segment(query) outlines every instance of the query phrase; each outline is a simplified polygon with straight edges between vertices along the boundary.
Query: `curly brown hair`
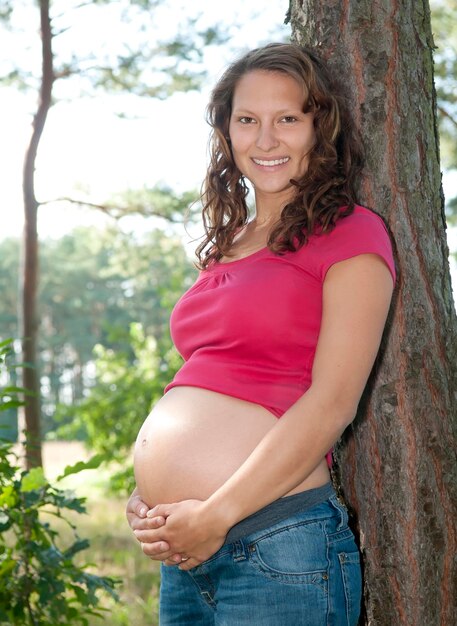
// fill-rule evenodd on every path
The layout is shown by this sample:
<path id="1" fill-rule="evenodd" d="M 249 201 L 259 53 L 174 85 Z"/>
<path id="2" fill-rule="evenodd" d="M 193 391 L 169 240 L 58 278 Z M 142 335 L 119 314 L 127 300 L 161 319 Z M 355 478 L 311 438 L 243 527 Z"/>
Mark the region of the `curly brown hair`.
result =
<path id="1" fill-rule="evenodd" d="M 344 99 L 324 63 L 313 50 L 294 44 L 273 43 L 249 52 L 229 66 L 213 89 L 207 112 L 207 119 L 212 129 L 210 137 L 210 164 L 202 187 L 203 221 L 206 236 L 196 251 L 200 269 L 206 268 L 209 263 L 229 254 L 236 232 L 249 221 L 246 199 L 248 188 L 242 174 L 235 164 L 230 147 L 229 130 L 233 96 L 238 82 L 244 75 L 255 70 L 280 72 L 292 77 L 305 88 L 304 112 L 313 112 L 316 141 L 309 155 L 309 163 L 306 173 L 299 179 L 290 181 L 296 188 L 296 195 L 282 210 L 280 218 L 269 234 L 268 243 L 270 250 L 278 254 L 299 249 L 318 226 L 324 232 L 331 231 L 338 218 L 351 214 L 355 203 L 355 181 L 362 168 L 362 146 Z"/>

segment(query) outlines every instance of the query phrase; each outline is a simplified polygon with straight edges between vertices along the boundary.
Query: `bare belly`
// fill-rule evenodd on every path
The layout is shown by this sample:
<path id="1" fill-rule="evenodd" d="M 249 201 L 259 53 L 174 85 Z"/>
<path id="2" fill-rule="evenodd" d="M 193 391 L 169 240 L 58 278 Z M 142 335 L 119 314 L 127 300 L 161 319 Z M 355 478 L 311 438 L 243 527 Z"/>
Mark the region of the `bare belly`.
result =
<path id="1" fill-rule="evenodd" d="M 231 476 L 250 454 L 264 436 L 277 423 L 277 418 L 261 406 L 204 389 L 180 386 L 172 389 L 158 402 L 141 427 L 135 444 L 134 457 L 135 476 L 139 494 L 151 506 L 160 503 L 169 503 L 191 498 L 206 499 Z M 311 475 L 289 494 L 295 493 L 322 485 L 330 480 L 325 458 Z"/>

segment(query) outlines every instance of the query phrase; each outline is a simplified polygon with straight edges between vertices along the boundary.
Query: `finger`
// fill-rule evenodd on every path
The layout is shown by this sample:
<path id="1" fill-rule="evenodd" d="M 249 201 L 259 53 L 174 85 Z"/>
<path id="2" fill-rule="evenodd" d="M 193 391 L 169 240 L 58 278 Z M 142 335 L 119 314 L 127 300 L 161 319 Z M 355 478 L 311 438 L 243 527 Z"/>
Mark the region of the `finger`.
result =
<path id="1" fill-rule="evenodd" d="M 133 496 L 128 500 L 127 507 L 127 514 L 132 513 L 142 518 L 146 517 L 149 508 L 146 504 L 141 498 L 140 496 Z"/>
<path id="2" fill-rule="evenodd" d="M 168 566 L 176 566 L 180 564 L 183 560 L 182 556 L 178 554 L 175 554 L 171 556 L 164 560 L 164 564 Z"/>
<path id="3" fill-rule="evenodd" d="M 155 530 L 162 527 L 166 524 L 166 518 L 161 516 L 150 518 L 140 518 L 136 515 L 132 515 L 130 525 L 135 530 Z"/>
<path id="4" fill-rule="evenodd" d="M 142 518 L 146 518 L 148 510 L 148 508 L 146 504 L 140 500 L 136 505 L 134 511 L 138 516 Z"/>
<path id="5" fill-rule="evenodd" d="M 136 515 L 129 518 L 129 524 L 133 531 L 150 531 L 154 532 L 158 529 L 166 525 L 166 519 L 162 517 L 150 518 L 140 518 Z M 153 537 L 149 539 L 150 542 L 158 537 Z M 145 541 L 148 541 L 146 538 Z"/>
<path id="6" fill-rule="evenodd" d="M 162 516 L 158 516 L 154 517 L 147 517 L 146 520 L 150 529 L 154 529 L 159 528 L 165 525 L 166 521 L 166 518 Z"/>
<path id="7" fill-rule="evenodd" d="M 151 544 L 141 543 L 140 545 L 143 553 L 147 556 L 153 560 L 164 561 L 171 558 L 174 552 L 167 550 L 160 552 L 156 550 L 151 550 Z"/>
<path id="8" fill-rule="evenodd" d="M 156 529 L 142 528 L 135 528 L 133 532 L 138 541 L 145 543 L 153 544 L 161 541 L 167 542 L 168 538 L 164 535 L 164 531 L 160 531 Z"/>
<path id="9" fill-rule="evenodd" d="M 152 518 L 152 517 L 161 516 L 167 517 L 170 513 L 170 505 L 168 504 L 159 504 L 147 511 L 147 517 Z"/>
<path id="10" fill-rule="evenodd" d="M 137 535 L 136 539 L 137 538 L 142 547 L 143 551 L 147 550 L 147 554 L 150 555 L 165 553 L 170 551 L 170 547 L 168 543 L 162 540 L 160 541 L 154 541 L 148 540 L 148 537 L 138 537 Z M 137 530 L 134 534 L 136 535 Z"/>
<path id="11" fill-rule="evenodd" d="M 200 564 L 202 562 L 194 557 L 190 557 L 190 558 L 181 562 L 178 566 L 179 569 L 183 571 L 187 571 Z"/>
<path id="12" fill-rule="evenodd" d="M 127 516 L 127 519 L 130 527 L 134 532 L 137 530 L 146 530 L 149 528 L 148 527 L 145 523 L 145 518 L 141 518 L 139 517 L 135 514 L 131 514 Z"/>

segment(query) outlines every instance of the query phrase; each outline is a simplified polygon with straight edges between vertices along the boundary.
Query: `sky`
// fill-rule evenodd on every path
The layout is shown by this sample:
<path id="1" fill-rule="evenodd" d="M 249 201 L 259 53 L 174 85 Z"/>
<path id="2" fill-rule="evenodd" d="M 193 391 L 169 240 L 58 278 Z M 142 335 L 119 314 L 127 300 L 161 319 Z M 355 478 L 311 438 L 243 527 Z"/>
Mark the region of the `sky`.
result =
<path id="1" fill-rule="evenodd" d="M 283 23 L 288 4 L 287 0 L 273 0 L 259 13 L 257 0 L 233 0 L 229 3 L 210 3 L 204 0 L 195 0 L 192 4 L 193 15 L 202 10 L 202 18 L 197 24 L 202 28 L 219 23 L 226 25 L 229 40 L 228 45 L 205 56 L 208 79 L 201 92 L 178 93 L 166 100 L 99 94 L 96 98 L 79 97 L 74 85 L 61 93 L 62 99 L 51 108 L 39 148 L 36 173 L 36 188 L 38 201 L 45 202 L 64 196 L 76 198 L 89 194 L 92 201 L 102 203 L 112 195 L 127 189 L 165 183 L 178 192 L 199 188 L 205 171 L 208 130 L 204 117 L 210 87 L 225 66 L 233 50 L 250 48 L 273 39 L 286 38 L 290 31 Z M 12 88 L 0 88 L 1 115 L 0 120 L 0 171 L 2 175 L 2 201 L 8 217 L 3 222 L 0 237 L 20 235 L 23 218 L 21 183 L 23 155 L 31 132 L 32 113 L 36 104 L 36 95 L 21 93 Z M 19 7 L 14 17 L 16 32 L 2 32 L 0 39 L 0 75 L 10 68 L 2 59 L 23 57 L 23 65 L 32 68 L 40 54 L 37 45 L 36 11 Z M 69 11 L 55 20 L 62 29 L 69 28 L 65 45 L 56 38 L 60 58 L 71 59 L 74 45 L 79 56 L 89 56 L 90 38 L 99 41 L 98 15 L 75 11 Z M 39 212 L 39 236 L 59 237 L 77 224 L 105 222 L 104 216 L 89 209 L 77 208 L 59 203 L 41 205 Z M 188 5 L 177 0 L 167 0 L 154 21 L 160 22 L 161 38 L 173 34 L 172 28 L 168 34 L 164 25 L 176 19 L 176 15 L 188 13 Z M 114 1 L 113 9 L 103 12 L 103 32 L 118 32 L 116 38 L 120 40 L 129 34 Z M 252 17 L 241 27 L 232 21 L 237 14 L 242 18 L 247 14 Z M 116 114 L 127 110 L 131 119 L 122 119 Z M 107 42 L 99 42 L 102 51 Z M 77 86 L 84 89 L 82 80 Z"/>
<path id="2" fill-rule="evenodd" d="M 233 0 L 229 3 L 208 2 L 204 0 L 195 0 L 191 7 L 195 14 L 201 7 L 203 18 L 199 24 L 203 27 L 216 23 L 227 24 L 229 44 L 224 48 L 214 49 L 205 58 L 208 79 L 202 90 L 176 94 L 166 100 L 117 96 L 78 97 L 85 84 L 76 82 L 59 92 L 60 100 L 51 108 L 37 159 L 36 188 L 39 201 L 46 202 L 64 196 L 76 198 L 89 195 L 92 201 L 102 203 L 118 192 L 163 183 L 180 192 L 190 189 L 198 189 L 205 171 L 208 130 L 204 117 L 210 87 L 237 49 L 247 49 L 271 40 L 286 39 L 290 28 L 282 25 L 288 4 L 287 0 L 277 0 L 262 4 L 262 11 L 258 12 L 258 0 Z M 0 237 L 21 235 L 23 217 L 21 183 L 23 155 L 30 135 L 32 116 L 36 102 L 36 94 L 19 92 L 13 88 L 1 87 L 0 92 L 0 168 L 4 217 Z M 80 55 L 88 54 L 94 40 L 110 55 L 108 43 L 99 40 L 100 25 L 95 14 L 67 10 L 73 2 L 56 1 L 53 6 L 65 5 L 66 10 L 54 20 L 64 32 L 65 41 L 57 36 L 56 43 L 60 58 L 70 60 L 75 51 Z M 14 16 L 15 32 L 2 32 L 0 39 L 0 74 L 8 67 L 4 59 L 21 59 L 22 64 L 33 69 L 39 56 L 36 12 L 27 7 L 28 3 L 18 0 L 18 10 Z M 39 207 L 39 234 L 40 238 L 61 236 L 77 225 L 102 225 L 108 218 L 92 209 L 70 206 L 66 203 L 50 203 Z M 161 37 L 169 36 L 164 25 L 170 22 L 167 10 L 176 15 L 185 15 L 189 5 L 178 0 L 167 0 L 154 21 L 161 23 Z M 103 14 L 103 32 L 118 32 L 118 39 L 129 37 L 128 28 L 120 18 L 119 6 Z M 443 181 L 446 196 L 457 195 L 457 172 L 444 173 Z M 144 220 L 130 218 L 123 221 L 123 229 L 145 228 Z M 457 228 L 448 231 L 448 240 L 451 251 L 457 251 Z M 457 267 L 452 261 L 454 289 L 457 293 Z M 127 110 L 134 119 L 122 119 L 116 113 Z M 246 18 L 242 27 L 233 22 L 237 15 Z"/>

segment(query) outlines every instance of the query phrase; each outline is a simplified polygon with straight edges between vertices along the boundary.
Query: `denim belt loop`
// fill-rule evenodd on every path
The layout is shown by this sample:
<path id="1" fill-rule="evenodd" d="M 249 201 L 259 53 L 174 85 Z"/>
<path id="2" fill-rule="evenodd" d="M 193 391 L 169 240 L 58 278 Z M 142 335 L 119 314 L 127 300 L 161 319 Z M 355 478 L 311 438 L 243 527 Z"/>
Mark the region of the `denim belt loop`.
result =
<path id="1" fill-rule="evenodd" d="M 232 554 L 234 562 L 239 562 L 247 559 L 247 550 L 245 545 L 242 540 L 236 540 L 232 545 Z"/>
<path id="2" fill-rule="evenodd" d="M 348 524 L 348 512 L 346 506 L 340 501 L 336 495 L 330 498 L 329 501 L 340 514 L 340 522 L 337 527 L 337 530 L 339 530 Z"/>

